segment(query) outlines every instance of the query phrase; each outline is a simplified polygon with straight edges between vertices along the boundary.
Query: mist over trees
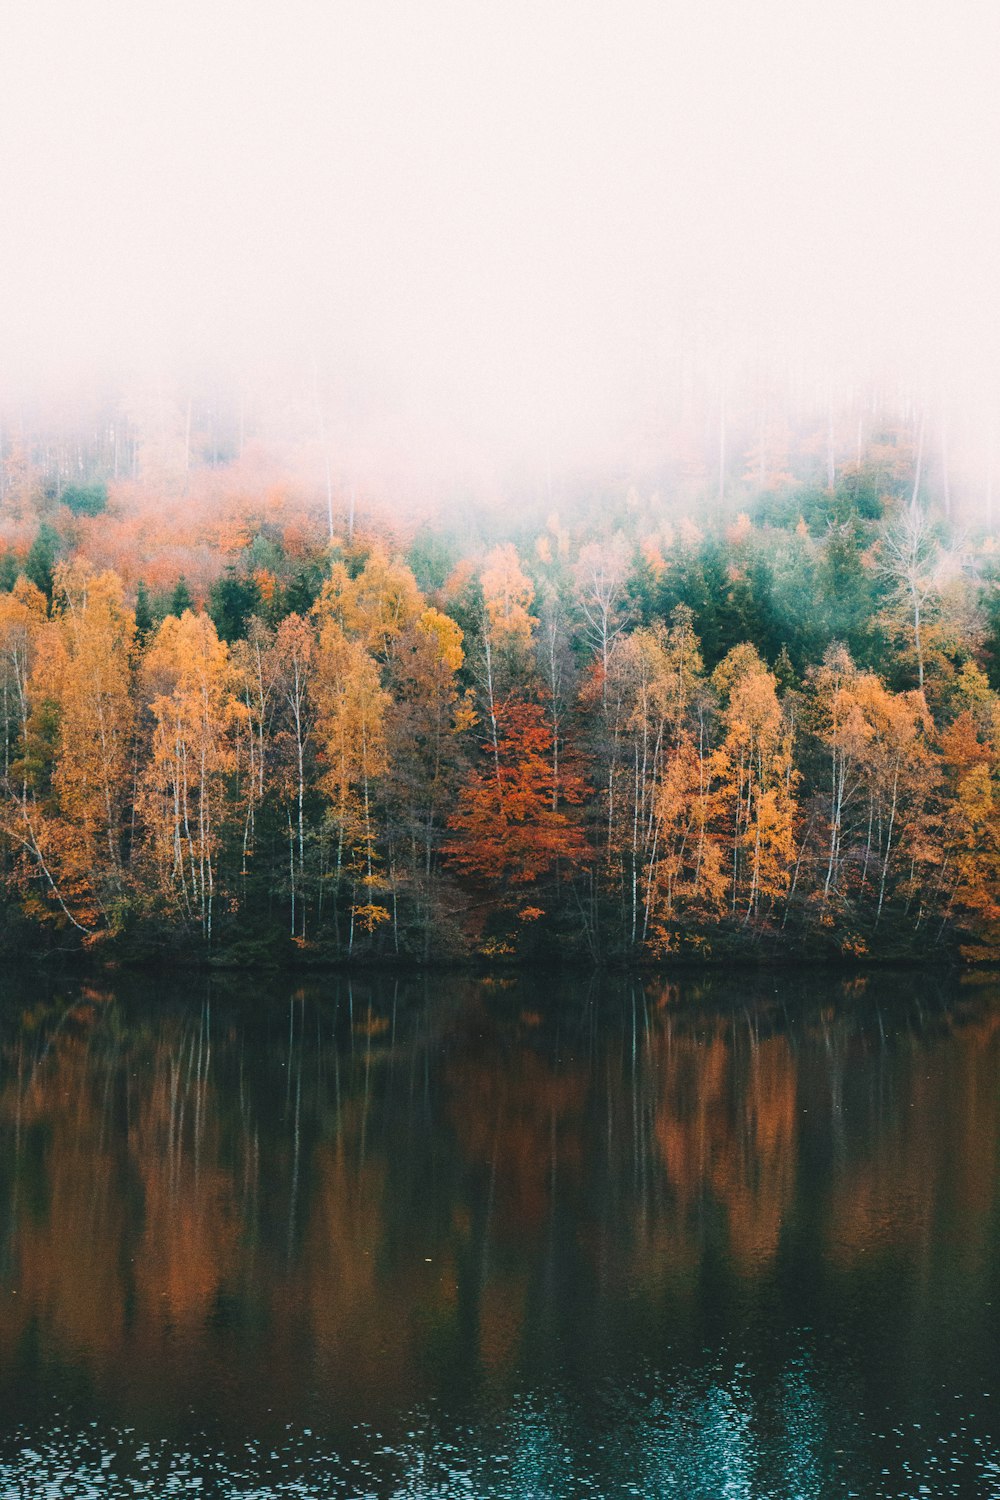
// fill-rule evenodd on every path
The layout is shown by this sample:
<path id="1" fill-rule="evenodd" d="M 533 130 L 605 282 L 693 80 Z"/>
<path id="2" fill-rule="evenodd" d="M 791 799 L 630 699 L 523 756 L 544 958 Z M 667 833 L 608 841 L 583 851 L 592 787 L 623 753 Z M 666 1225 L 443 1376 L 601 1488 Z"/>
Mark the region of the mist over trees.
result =
<path id="1" fill-rule="evenodd" d="M 840 956 L 993 955 L 1000 932 L 1000 613 L 996 543 L 970 485 L 931 451 L 925 412 L 872 412 L 848 451 L 846 414 L 784 427 L 781 445 L 738 447 L 738 407 L 731 399 L 723 454 L 718 431 L 694 420 L 685 447 L 679 427 L 654 467 L 664 485 L 559 476 L 502 509 L 483 497 L 447 509 L 434 494 L 402 504 L 354 483 L 325 484 L 321 448 L 268 449 L 245 431 L 242 457 L 192 403 L 170 468 L 140 427 L 66 428 L 57 442 L 4 447 L 0 521 L 0 841 L 5 939 L 135 955 L 413 962 L 555 958 L 621 963 L 804 951 Z"/>
<path id="2" fill-rule="evenodd" d="M 457 416 L 446 433 L 408 420 L 400 395 L 394 402 L 373 373 L 340 365 L 334 352 L 321 375 L 319 361 L 284 361 L 258 369 L 208 362 L 186 371 L 166 363 L 154 374 L 41 382 L 28 390 L 0 377 L 0 494 L 3 536 L 21 542 L 16 522 L 39 503 L 85 522 L 105 510 L 111 484 L 121 505 L 132 485 L 137 501 L 153 492 L 183 512 L 183 500 L 276 486 L 307 491 L 328 536 L 343 534 L 350 543 L 357 520 L 372 519 L 372 506 L 411 521 L 428 516 L 448 522 L 472 503 L 480 520 L 502 511 L 501 529 L 509 527 L 511 508 L 537 522 L 556 505 L 567 514 L 635 489 L 659 497 L 671 516 L 711 510 L 730 517 L 759 495 L 768 494 L 777 508 L 802 488 L 836 492 L 870 520 L 885 492 L 932 502 L 952 524 L 991 529 L 996 518 L 998 389 L 957 380 L 931 388 L 896 367 L 819 375 L 805 349 L 780 361 L 773 352 L 734 364 L 709 351 L 696 358 L 679 347 L 642 399 L 609 409 L 607 421 L 569 434 L 541 411 L 538 430 L 530 435 L 514 424 L 506 440 L 491 445 L 474 437 Z"/>

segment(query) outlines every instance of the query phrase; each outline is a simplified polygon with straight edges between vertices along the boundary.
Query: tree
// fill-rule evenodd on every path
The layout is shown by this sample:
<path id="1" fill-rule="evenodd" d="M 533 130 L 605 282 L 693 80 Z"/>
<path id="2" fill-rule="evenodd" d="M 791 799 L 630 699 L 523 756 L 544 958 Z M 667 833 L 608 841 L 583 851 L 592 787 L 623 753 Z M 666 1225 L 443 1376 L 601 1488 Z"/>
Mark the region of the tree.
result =
<path id="1" fill-rule="evenodd" d="M 43 902 L 38 910 L 89 935 L 121 926 L 124 891 L 124 816 L 131 803 L 130 761 L 133 709 L 130 661 L 134 638 L 134 618 L 124 607 L 120 580 L 111 573 L 96 575 L 84 564 L 62 564 L 56 568 L 51 619 L 36 632 L 31 674 L 22 690 L 22 748 L 19 797 L 13 804 L 9 832 L 22 850 L 24 877 L 40 886 Z"/>
<path id="2" fill-rule="evenodd" d="M 622 610 L 628 561 L 626 540 L 620 535 L 608 544 L 591 543 L 581 551 L 576 567 L 579 604 L 586 622 L 589 641 L 600 666 L 603 678 L 607 677 L 612 645 L 622 626 Z"/>
<path id="3" fill-rule="evenodd" d="M 702 676 L 702 662 L 689 608 L 677 606 L 668 629 L 661 623 L 617 638 L 610 652 L 606 673 L 598 658 L 585 695 L 588 706 L 599 701 L 603 731 L 594 747 L 594 759 L 603 769 L 601 779 L 606 821 L 606 870 L 609 881 L 620 886 L 627 941 L 635 945 L 646 932 L 652 898 L 649 889 L 661 851 L 656 803 L 669 755 L 679 747 Z"/>
<path id="4" fill-rule="evenodd" d="M 261 611 L 261 591 L 254 579 L 240 576 L 234 567 L 230 567 L 212 586 L 209 596 L 208 611 L 215 625 L 220 639 L 230 644 L 245 635 L 250 618 Z M 191 607 L 189 602 L 182 607 Z"/>
<path id="5" fill-rule="evenodd" d="M 185 577 L 181 575 L 178 579 L 171 597 L 169 613 L 179 619 L 185 612 L 193 609 L 193 600 Z"/>
<path id="6" fill-rule="evenodd" d="M 918 892 L 920 875 L 940 864 L 940 844 L 933 823 L 939 768 L 931 743 L 933 724 L 922 692 L 890 693 L 874 674 L 865 674 L 858 686 L 861 708 L 868 730 L 862 769 L 869 807 L 869 828 L 861 879 L 862 892 L 872 854 L 879 885 L 873 926 L 878 927 L 887 898 L 894 893 L 890 875 L 897 876 L 900 892 L 910 907 Z M 922 916 L 917 902 L 917 920 Z"/>
<path id="7" fill-rule="evenodd" d="M 941 736 L 942 763 L 950 793 L 945 829 L 945 854 L 941 874 L 948 873 L 945 919 L 954 916 L 965 930 L 964 956 L 975 959 L 994 957 L 1000 932 L 1000 800 L 997 785 L 997 756 L 993 743 L 981 739 L 972 712 L 965 708 Z"/>
<path id="8" fill-rule="evenodd" d="M 88 485 L 68 485 L 64 487 L 60 496 L 62 503 L 70 509 L 74 515 L 92 518 L 99 515 L 107 509 L 107 486 L 99 482 Z"/>
<path id="9" fill-rule="evenodd" d="M 54 570 L 60 549 L 59 537 L 53 527 L 44 521 L 39 527 L 27 557 L 24 570 L 25 575 L 51 603 L 52 598 Z"/>
<path id="10" fill-rule="evenodd" d="M 915 498 L 883 532 L 881 543 L 880 572 L 889 585 L 893 601 L 908 619 L 917 667 L 918 688 L 923 689 L 925 661 L 924 636 L 928 622 L 940 600 L 948 562 L 927 512 L 918 505 Z"/>
<path id="11" fill-rule="evenodd" d="M 589 855 L 581 830 L 564 811 L 552 809 L 551 731 L 538 704 L 513 701 L 498 709 L 498 735 L 495 747 L 491 737 L 484 743 L 485 761 L 474 771 L 460 793 L 458 806 L 447 825 L 454 836 L 442 848 L 452 867 L 481 884 L 502 889 L 530 886 L 552 871 L 558 861 L 574 868 L 588 863 Z M 583 779 L 564 772 L 561 793 L 562 804 L 577 807 L 584 799 Z"/>
<path id="12" fill-rule="evenodd" d="M 833 905 L 844 911 L 852 905 L 877 927 L 894 884 L 890 876 L 901 866 L 906 870 L 906 895 L 914 896 L 919 874 L 939 862 L 940 848 L 932 823 L 938 765 L 930 741 L 932 725 L 922 692 L 892 694 L 875 673 L 858 671 L 844 647 L 833 647 L 810 680 L 814 690 L 814 729 L 829 758 L 829 790 L 822 806 L 830 835 L 823 867 L 822 908 Z"/>
<path id="13" fill-rule="evenodd" d="M 174 898 L 185 918 L 199 923 L 207 942 L 212 942 L 217 881 L 217 861 L 223 828 L 231 809 L 227 795 L 229 774 L 235 770 L 234 728 L 241 716 L 229 654 L 209 616 L 185 611 L 181 617 L 167 615 L 150 646 L 143 668 L 153 726 L 149 758 L 142 773 L 139 798 L 151 857 L 162 896 Z"/>
<path id="14" fill-rule="evenodd" d="M 383 549 L 377 546 L 372 549 L 359 575 L 352 577 L 344 561 L 336 561 L 322 590 L 318 606 L 324 617 L 335 620 L 349 638 L 357 639 L 382 664 L 391 663 L 397 642 L 405 629 L 416 621 L 423 607 L 423 599 L 412 573 L 403 563 L 391 560 Z"/>
<path id="15" fill-rule="evenodd" d="M 304 894 L 306 853 L 305 817 L 307 754 L 316 717 L 313 682 L 316 654 L 315 633 L 310 622 L 297 615 L 289 615 L 280 623 L 274 641 L 274 682 L 280 717 L 279 747 L 287 744 L 287 753 L 280 757 L 286 773 L 281 779 L 288 801 L 287 818 L 288 822 L 292 936 L 296 934 L 296 893 L 301 892 L 299 919 L 300 936 L 305 938 L 306 906 Z"/>
<path id="16" fill-rule="evenodd" d="M 560 758 L 563 747 L 563 731 L 573 693 L 575 673 L 570 644 L 566 604 L 557 586 L 551 582 L 546 585 L 540 613 L 540 626 L 537 650 L 539 668 L 545 685 L 544 701 L 552 734 L 553 809 L 558 809 L 560 793 Z"/>
<path id="17" fill-rule="evenodd" d="M 687 733 L 670 756 L 655 796 L 655 837 L 649 860 L 644 903 L 643 940 L 651 939 L 659 950 L 669 952 L 675 945 L 680 919 L 697 928 L 716 922 L 726 911 L 729 886 L 726 849 L 721 827 L 725 796 L 712 779 L 716 761 L 706 746 L 703 725 L 697 734 Z"/>
<path id="18" fill-rule="evenodd" d="M 319 634 L 315 667 L 316 738 L 321 762 L 320 788 L 327 799 L 335 843 L 334 888 L 337 896 L 344 876 L 349 876 L 352 890 L 348 952 L 353 950 L 355 925 L 370 933 L 390 916 L 386 908 L 374 899 L 378 875 L 377 837 L 374 800 L 377 782 L 386 772 L 385 719 L 389 698 L 381 685 L 377 664 L 360 640 L 349 640 L 326 594 L 317 607 Z"/>
<path id="19" fill-rule="evenodd" d="M 499 779 L 499 746 L 502 703 L 505 698 L 525 686 L 525 678 L 531 667 L 533 634 L 539 621 L 530 612 L 534 597 L 534 585 L 521 568 L 517 552 L 511 543 L 491 550 L 481 571 L 482 608 L 479 623 L 480 650 L 476 662 L 485 721 L 489 728 L 496 774 Z"/>
<path id="20" fill-rule="evenodd" d="M 237 768 L 243 800 L 242 876 L 248 875 L 248 861 L 255 848 L 258 814 L 265 796 L 268 780 L 278 667 L 273 630 L 256 617 L 250 621 L 245 639 L 235 642 L 231 651 L 235 688 L 242 710 L 236 721 L 237 737 Z"/>
<path id="21" fill-rule="evenodd" d="M 744 906 L 746 921 L 770 911 L 774 901 L 788 889 L 794 853 L 795 786 L 799 777 L 793 769 L 791 736 L 777 697 L 775 679 L 750 643 L 734 647 L 713 674 L 713 684 L 721 698 L 724 735 L 716 760 L 722 815 L 726 822 L 731 855 L 731 910 Z"/>
<path id="22" fill-rule="evenodd" d="M 148 589 L 144 580 L 139 578 L 137 585 L 136 592 L 135 621 L 136 633 L 140 645 L 144 644 L 154 629 L 154 623 Z"/>
<path id="23" fill-rule="evenodd" d="M 44 595 L 22 575 L 10 593 L 0 596 L 0 735 L 2 739 L 2 773 L 9 796 L 12 765 L 26 741 L 30 704 L 28 684 L 32 673 L 38 637 L 47 617 L 47 605 Z"/>
<path id="24" fill-rule="evenodd" d="M 458 679 L 464 663 L 461 630 L 454 621 L 433 607 L 427 607 L 401 643 L 397 664 L 399 688 L 391 716 L 392 772 L 393 789 L 407 810 L 402 814 L 407 825 L 419 833 L 425 875 L 429 876 L 444 810 L 453 798 L 457 768 L 453 748 L 457 737 L 474 722 L 475 715 L 467 694 L 461 694 Z"/>
<path id="25" fill-rule="evenodd" d="M 859 766 L 863 759 L 872 730 L 865 719 L 858 692 L 860 675 L 848 651 L 839 644 L 828 648 L 821 667 L 811 673 L 815 733 L 826 748 L 830 763 L 830 789 L 826 821 L 829 829 L 828 848 L 823 885 L 823 899 L 826 904 L 839 889 L 845 819 L 860 785 Z"/>
<path id="26" fill-rule="evenodd" d="M 59 565 L 54 578 L 53 621 L 60 650 L 44 664 L 47 681 L 43 689 L 58 704 L 60 717 L 60 750 L 54 781 L 63 815 L 79 826 L 95 878 L 103 880 L 115 894 L 121 893 L 123 816 L 132 801 L 130 768 L 133 716 L 131 660 L 135 639 L 135 616 L 124 606 L 122 584 L 114 573 L 93 574 L 85 564 Z"/>
<path id="27" fill-rule="evenodd" d="M 509 543 L 493 549 L 487 558 L 481 574 L 484 605 L 489 636 L 495 647 L 528 651 L 537 621 L 531 612 L 534 596 L 534 586 L 521 567 L 516 549 Z"/>

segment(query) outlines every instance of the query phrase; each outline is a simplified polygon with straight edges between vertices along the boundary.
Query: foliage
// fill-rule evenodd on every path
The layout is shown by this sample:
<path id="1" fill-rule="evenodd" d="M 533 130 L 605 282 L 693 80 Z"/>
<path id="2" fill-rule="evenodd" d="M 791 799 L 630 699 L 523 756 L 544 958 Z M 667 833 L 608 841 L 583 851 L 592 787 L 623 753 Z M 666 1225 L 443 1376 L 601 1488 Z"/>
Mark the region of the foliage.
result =
<path id="1" fill-rule="evenodd" d="M 454 837 L 442 847 L 446 859 L 474 881 L 503 889 L 534 885 L 560 862 L 574 868 L 588 862 L 588 850 L 579 827 L 561 807 L 554 807 L 554 783 L 550 756 L 552 737 L 539 705 L 514 701 L 503 705 L 498 714 L 498 736 L 495 748 L 491 740 L 482 745 L 482 765 L 474 770 L 461 792 L 458 806 L 448 823 Z M 583 780 L 563 769 L 560 787 L 560 802 L 576 807 L 584 800 Z"/>
<path id="2" fill-rule="evenodd" d="M 125 526 L 127 493 L 103 508 L 85 487 L 47 496 L 7 530 L 0 551 L 0 869 L 9 923 L 46 928 L 64 942 L 117 944 L 122 952 L 188 947 L 337 959 L 486 955 L 541 959 L 557 951 L 594 961 L 779 951 L 875 958 L 885 953 L 997 955 L 1000 942 L 1000 703 L 995 688 L 1000 593 L 991 542 L 976 551 L 913 500 L 913 451 L 887 434 L 826 487 L 796 482 L 779 431 L 762 431 L 745 473 L 764 482 L 734 516 L 669 519 L 655 497 L 612 497 L 595 524 L 567 526 L 555 513 L 513 538 L 496 525 L 482 545 L 424 523 L 402 538 L 387 527 L 357 527 L 348 543 L 320 535 L 279 490 L 208 509 L 175 543 Z"/>
<path id="3" fill-rule="evenodd" d="M 88 485 L 69 485 L 64 487 L 59 498 L 64 505 L 77 516 L 95 517 L 106 511 L 108 498 L 106 485 L 101 482 Z"/>
<path id="4" fill-rule="evenodd" d="M 48 522 L 43 522 L 39 527 L 26 559 L 24 573 L 28 580 L 32 583 L 51 601 L 53 589 L 53 578 L 56 562 L 60 552 L 60 539 L 54 528 Z"/>

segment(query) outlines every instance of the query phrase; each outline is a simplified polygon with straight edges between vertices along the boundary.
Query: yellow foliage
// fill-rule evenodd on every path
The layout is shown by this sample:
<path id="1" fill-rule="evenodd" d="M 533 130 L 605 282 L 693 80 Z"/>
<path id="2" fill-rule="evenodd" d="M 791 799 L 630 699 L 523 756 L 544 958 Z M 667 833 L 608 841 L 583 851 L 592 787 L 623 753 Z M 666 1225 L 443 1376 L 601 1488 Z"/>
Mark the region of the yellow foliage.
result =
<path id="1" fill-rule="evenodd" d="M 492 635 L 498 643 L 519 645 L 526 648 L 530 645 L 532 633 L 538 621 L 530 612 L 534 597 L 534 586 L 521 567 L 515 547 L 509 543 L 493 549 L 487 558 L 481 576 L 486 615 Z"/>
<path id="2" fill-rule="evenodd" d="M 379 926 L 390 921 L 390 913 L 384 906 L 375 903 L 356 905 L 351 908 L 356 923 L 366 932 L 370 934 Z"/>

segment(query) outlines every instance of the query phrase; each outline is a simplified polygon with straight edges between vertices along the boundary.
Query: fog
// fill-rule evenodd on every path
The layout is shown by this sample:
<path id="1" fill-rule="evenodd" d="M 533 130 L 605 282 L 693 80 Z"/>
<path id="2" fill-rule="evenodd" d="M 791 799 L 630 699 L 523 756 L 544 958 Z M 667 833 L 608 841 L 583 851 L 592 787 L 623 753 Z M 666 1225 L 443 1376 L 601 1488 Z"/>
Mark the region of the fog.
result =
<path id="1" fill-rule="evenodd" d="M 322 429 L 376 466 L 387 452 L 407 454 L 415 473 L 511 464 L 582 467 L 615 459 L 679 392 L 722 404 L 727 393 L 774 381 L 823 407 L 876 389 L 950 417 L 975 462 L 1000 392 L 1000 198 L 996 186 L 1000 12 L 994 4 L 694 0 L 684 3 L 485 4 L 445 0 L 260 3 L 19 0 L 5 11 L 0 177 L 5 226 L 0 242 L 0 385 L 5 400 L 88 391 L 109 380 L 126 389 L 198 369 L 235 391 L 312 392 Z"/>

